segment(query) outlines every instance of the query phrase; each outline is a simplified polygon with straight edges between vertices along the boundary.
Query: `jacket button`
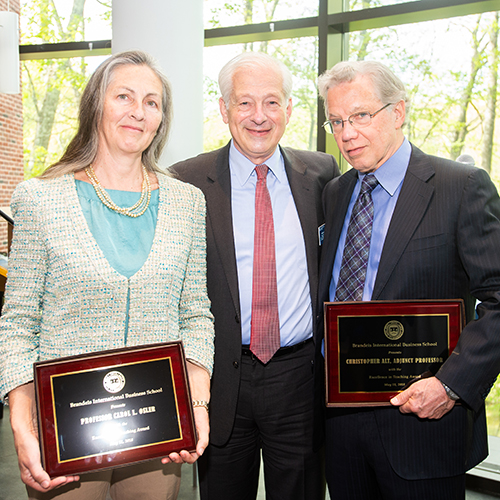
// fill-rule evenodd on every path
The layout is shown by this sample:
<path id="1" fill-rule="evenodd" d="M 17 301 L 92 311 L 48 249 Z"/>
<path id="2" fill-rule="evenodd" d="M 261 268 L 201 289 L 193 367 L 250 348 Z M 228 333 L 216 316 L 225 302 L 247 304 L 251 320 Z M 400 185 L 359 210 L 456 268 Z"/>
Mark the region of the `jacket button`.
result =
<path id="1" fill-rule="evenodd" d="M 239 363 L 238 361 L 234 361 L 233 364 L 234 368 L 238 369 L 237 368 L 239 367 Z"/>

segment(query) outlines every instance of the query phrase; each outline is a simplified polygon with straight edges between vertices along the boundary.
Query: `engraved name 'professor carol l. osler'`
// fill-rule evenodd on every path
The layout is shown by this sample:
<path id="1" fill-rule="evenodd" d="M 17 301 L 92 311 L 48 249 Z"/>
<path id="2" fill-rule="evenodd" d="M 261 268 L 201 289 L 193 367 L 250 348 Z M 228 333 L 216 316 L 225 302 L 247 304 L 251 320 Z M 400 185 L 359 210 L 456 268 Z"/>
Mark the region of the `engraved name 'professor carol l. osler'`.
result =
<path id="1" fill-rule="evenodd" d="M 127 365 L 121 365 L 118 369 L 78 372 L 52 377 L 55 405 L 55 416 L 58 438 L 58 452 L 60 461 L 72 460 L 104 453 L 121 451 L 133 447 L 146 446 L 160 442 L 181 439 L 181 430 L 178 418 L 172 377 L 166 376 L 159 382 L 155 374 L 162 373 L 171 374 L 170 358 L 166 358 L 147 363 L 134 363 Z"/>

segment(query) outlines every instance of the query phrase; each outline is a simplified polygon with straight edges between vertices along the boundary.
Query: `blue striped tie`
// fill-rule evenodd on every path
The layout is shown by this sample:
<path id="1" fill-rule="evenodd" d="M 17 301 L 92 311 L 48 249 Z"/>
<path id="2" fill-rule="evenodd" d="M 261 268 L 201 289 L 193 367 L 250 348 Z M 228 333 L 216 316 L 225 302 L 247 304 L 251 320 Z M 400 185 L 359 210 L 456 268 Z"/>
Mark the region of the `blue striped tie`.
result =
<path id="1" fill-rule="evenodd" d="M 347 232 L 346 239 L 340 272 L 336 290 L 335 301 L 362 300 L 370 247 L 374 210 L 371 193 L 378 183 L 377 179 L 372 175 L 366 175 L 363 180 L 361 185 L 361 189 L 353 209 Z"/>

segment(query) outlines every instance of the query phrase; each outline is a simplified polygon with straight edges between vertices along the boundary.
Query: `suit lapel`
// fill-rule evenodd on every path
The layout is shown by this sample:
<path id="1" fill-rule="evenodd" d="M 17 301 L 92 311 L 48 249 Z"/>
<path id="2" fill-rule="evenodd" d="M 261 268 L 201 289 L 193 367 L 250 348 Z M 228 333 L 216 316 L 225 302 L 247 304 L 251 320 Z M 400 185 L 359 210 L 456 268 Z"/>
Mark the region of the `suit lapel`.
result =
<path id="1" fill-rule="evenodd" d="M 314 185 L 314 180 L 307 173 L 307 167 L 289 148 L 280 148 L 284 159 L 285 169 L 301 225 L 303 233 L 305 245 L 312 304 L 313 304 L 313 314 L 316 308 L 318 279 L 317 275 L 318 265 L 318 247 L 319 243 L 318 234 L 318 226 L 315 200 Z"/>
<path id="2" fill-rule="evenodd" d="M 412 152 L 409 165 L 387 234 L 379 265 L 372 297 L 373 301 L 379 298 L 387 282 L 391 276 L 403 253 L 424 215 L 432 198 L 435 188 L 427 182 L 434 174 L 434 170 L 426 159 L 426 155 L 412 145 Z"/>
<path id="3" fill-rule="evenodd" d="M 224 271 L 237 315 L 240 316 L 240 309 L 237 270 L 232 222 L 231 189 L 229 162 L 229 145 L 221 149 L 214 163 L 207 173 L 207 181 L 208 185 L 205 192 L 207 207 L 207 240 L 212 237 Z"/>
<path id="4" fill-rule="evenodd" d="M 319 279 L 319 290 L 321 302 L 329 301 L 329 291 L 334 261 L 337 248 L 345 217 L 353 191 L 357 181 L 357 171 L 352 169 L 334 181 L 332 189 L 325 191 L 327 198 L 323 200 L 326 221 L 324 241 L 322 247 L 322 255 Z"/>

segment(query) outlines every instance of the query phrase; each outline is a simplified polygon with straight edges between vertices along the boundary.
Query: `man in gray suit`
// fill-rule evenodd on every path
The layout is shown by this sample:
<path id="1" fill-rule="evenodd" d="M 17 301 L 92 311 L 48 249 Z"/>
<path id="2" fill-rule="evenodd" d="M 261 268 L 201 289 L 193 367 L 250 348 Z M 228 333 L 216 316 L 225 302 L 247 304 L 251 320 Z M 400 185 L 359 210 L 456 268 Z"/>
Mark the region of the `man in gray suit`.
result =
<path id="1" fill-rule="evenodd" d="M 320 95 L 324 98 L 328 120 L 325 125 L 333 134 L 341 152 L 353 168 L 327 185 L 323 195 L 326 223 L 320 270 L 319 309 L 325 301 L 344 300 L 345 282 L 342 271 L 352 239 L 348 236 L 351 218 L 357 219 L 356 200 L 364 185 L 370 184 L 373 213 L 368 257 L 360 284 L 358 300 L 445 299 L 463 299 L 467 323 L 453 352 L 434 376 L 419 380 L 391 400 L 393 407 L 328 409 L 326 425 L 326 475 L 332 498 L 355 500 L 406 499 L 443 500 L 465 498 L 465 472 L 486 457 L 487 449 L 484 401 L 500 369 L 500 201 L 495 187 L 485 170 L 425 154 L 406 140 L 402 131 L 408 102 L 404 85 L 387 67 L 375 61 L 341 62 L 319 78 Z M 480 301 L 474 320 L 476 299 Z"/>
<path id="2" fill-rule="evenodd" d="M 216 348 L 210 407 L 210 444 L 199 463 L 201 499 L 206 500 L 256 499 L 261 453 L 263 457 L 267 499 L 314 500 L 322 498 L 322 468 L 319 449 L 321 430 L 319 394 L 315 389 L 315 353 L 313 335 L 317 291 L 319 246 L 322 223 L 321 194 L 324 185 L 338 174 L 337 164 L 330 155 L 278 147 L 292 111 L 291 95 L 292 79 L 290 72 L 282 63 L 265 54 L 249 52 L 236 57 L 221 70 L 219 77 L 221 116 L 231 131 L 232 141 L 223 148 L 174 165 L 172 169 L 180 178 L 197 186 L 204 192 L 207 203 L 207 276 L 209 293 L 215 318 Z M 271 202 L 271 232 L 259 240 L 257 235 L 264 219 L 269 220 L 269 212 L 262 208 L 258 193 L 263 180 Z M 258 270 L 258 261 L 271 266 Z M 267 298 L 268 288 L 274 290 L 272 300 Z M 268 304 L 255 304 L 265 296 Z M 260 324 L 260 341 L 254 334 Z M 264 341 L 266 354 L 257 346 Z M 267 256 L 261 260 L 262 243 Z M 266 246 L 274 239 L 274 249 Z"/>

